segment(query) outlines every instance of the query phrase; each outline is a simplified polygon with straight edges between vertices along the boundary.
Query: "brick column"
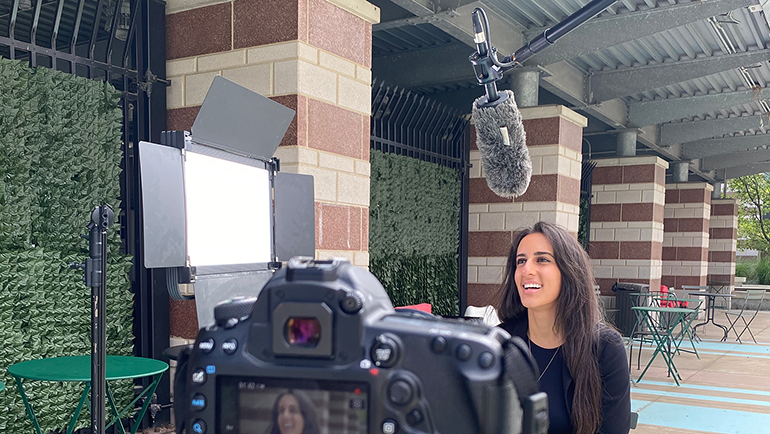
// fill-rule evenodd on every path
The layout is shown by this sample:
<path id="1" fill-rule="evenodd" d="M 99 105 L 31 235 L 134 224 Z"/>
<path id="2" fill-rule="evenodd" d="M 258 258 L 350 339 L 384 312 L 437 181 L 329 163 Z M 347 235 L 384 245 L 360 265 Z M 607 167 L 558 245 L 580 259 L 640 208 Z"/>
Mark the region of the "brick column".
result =
<path id="1" fill-rule="evenodd" d="M 577 236 L 578 226 L 582 149 L 582 130 L 587 124 L 586 118 L 563 106 L 541 106 L 520 109 L 527 137 L 526 141 L 533 165 L 533 175 L 526 193 L 513 200 L 499 197 L 488 188 L 481 165 L 480 154 L 475 145 L 475 129 L 472 138 L 470 183 L 468 305 L 479 306 L 493 304 L 496 299 L 513 237 L 517 230 L 532 225 L 538 221 L 545 221 L 561 225 Z"/>
<path id="2" fill-rule="evenodd" d="M 610 287 L 618 281 L 649 284 L 651 288 L 659 288 L 661 276 L 662 245 L 664 237 L 665 171 L 669 163 L 655 156 L 617 158 L 598 160 L 593 175 L 590 240 L 589 252 L 594 266 L 594 273 L 603 293 L 610 294 Z"/>
<path id="3" fill-rule="evenodd" d="M 711 203 L 711 212 L 709 233 L 710 239 L 708 250 L 708 281 L 730 282 L 730 286 L 734 285 L 737 240 L 738 212 L 738 204 L 736 199 L 713 199 Z"/>
<path id="4" fill-rule="evenodd" d="M 682 285 L 704 286 L 707 282 L 708 266 L 709 224 L 711 212 L 711 193 L 714 187 L 707 183 L 672 183 L 666 185 L 664 220 L 664 233 L 662 274 L 661 283 L 671 288 L 681 289 Z"/>
<path id="5" fill-rule="evenodd" d="M 281 160 L 281 171 L 314 175 L 315 184 L 316 256 L 320 258 L 335 256 L 347 258 L 356 265 L 368 267 L 368 225 L 372 23 L 379 22 L 379 9 L 364 0 L 169 0 L 167 11 L 167 73 L 172 85 L 167 89 L 168 129 L 190 129 L 214 76 L 220 75 L 295 110 L 297 114 L 276 153 Z M 197 332 L 194 304 L 172 302 L 171 335 L 193 338 Z"/>

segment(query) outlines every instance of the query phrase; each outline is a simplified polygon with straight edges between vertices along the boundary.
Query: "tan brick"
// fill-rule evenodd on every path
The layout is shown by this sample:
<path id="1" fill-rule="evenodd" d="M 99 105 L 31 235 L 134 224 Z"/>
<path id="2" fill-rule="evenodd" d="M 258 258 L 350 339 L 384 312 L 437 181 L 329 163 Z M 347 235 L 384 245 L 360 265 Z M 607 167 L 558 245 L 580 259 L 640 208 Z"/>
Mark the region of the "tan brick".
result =
<path id="1" fill-rule="evenodd" d="M 355 77 L 356 73 L 356 64 L 352 62 L 320 50 L 318 58 L 319 60 L 318 64 L 322 67 L 333 70 L 338 73 L 346 75 L 350 77 Z"/>
<path id="2" fill-rule="evenodd" d="M 542 169 L 541 174 L 553 174 L 558 173 L 559 169 L 559 162 L 560 156 L 542 156 Z"/>
<path id="3" fill-rule="evenodd" d="M 241 50 L 233 51 L 202 56 L 198 57 L 197 62 L 197 68 L 199 72 L 217 71 L 236 67 L 244 65 L 246 63 L 245 59 L 246 55 L 245 51 Z"/>
<path id="4" fill-rule="evenodd" d="M 304 61 L 299 61 L 297 65 L 297 74 L 296 87 L 298 92 L 317 99 L 329 102 L 333 104 L 337 102 L 337 74 Z M 279 93 L 277 88 L 278 84 L 278 74 L 277 70 L 278 64 L 276 64 L 276 93 Z"/>
<path id="5" fill-rule="evenodd" d="M 519 229 L 525 227 L 529 227 L 533 225 L 541 219 L 540 212 L 535 211 L 533 212 L 526 212 L 522 211 L 520 212 L 506 213 L 506 221 L 505 230 L 514 230 Z"/>
<path id="6" fill-rule="evenodd" d="M 366 177 L 339 172 L 338 175 L 338 202 L 348 204 L 360 205 L 368 207 L 370 198 L 370 183 L 368 177 Z"/>
<path id="7" fill-rule="evenodd" d="M 372 78 L 372 74 L 371 69 L 363 67 L 357 64 L 356 69 L 356 78 L 360 81 L 364 82 L 370 85 L 371 85 Z"/>
<path id="8" fill-rule="evenodd" d="M 318 166 L 318 151 L 304 147 L 293 146 L 289 147 L 282 146 L 277 149 L 275 153 L 275 156 L 280 159 L 283 172 L 285 165 L 292 165 L 301 164 L 314 166 Z"/>
<path id="9" fill-rule="evenodd" d="M 316 257 L 321 259 L 343 258 L 354 264 L 355 260 L 354 256 L 356 252 L 352 251 L 342 251 L 320 250 L 316 250 Z"/>
<path id="10" fill-rule="evenodd" d="M 479 226 L 480 231 L 501 231 L 505 229 L 505 213 L 486 213 L 480 215 Z"/>
<path id="11" fill-rule="evenodd" d="M 207 72 L 209 73 L 204 73 L 189 75 L 185 76 L 185 84 L 184 99 L 185 106 L 193 106 L 202 104 L 209 89 L 214 79 L 218 74 L 215 72 Z"/>
<path id="12" fill-rule="evenodd" d="M 354 260 L 353 264 L 357 266 L 361 266 L 368 267 L 369 265 L 369 252 L 365 251 L 358 251 L 354 253 Z"/>
<path id="13" fill-rule="evenodd" d="M 273 93 L 278 95 L 285 94 L 293 94 L 298 93 L 298 60 L 290 60 L 288 61 L 277 62 L 273 65 L 274 73 L 274 77 L 273 81 L 274 85 L 273 89 Z"/>
<path id="14" fill-rule="evenodd" d="M 479 230 L 479 226 L 480 214 L 474 213 L 470 213 L 469 216 L 469 231 L 477 231 Z"/>
<path id="15" fill-rule="evenodd" d="M 247 66 L 223 71 L 223 77 L 228 79 L 263 96 L 267 96 L 272 94 L 271 83 L 271 65 L 266 64 Z"/>
<path id="16" fill-rule="evenodd" d="M 518 212 L 522 211 L 522 203 L 494 203 L 489 205 L 488 212 Z"/>
<path id="17" fill-rule="evenodd" d="M 175 108 L 184 107 L 184 90 L 185 76 L 179 77 L 173 77 L 169 78 L 171 85 L 166 88 L 167 107 L 168 109 Z"/>
<path id="18" fill-rule="evenodd" d="M 468 264 L 470 265 L 477 266 L 482 266 L 486 265 L 486 257 L 475 257 L 469 256 L 468 260 Z"/>
<path id="19" fill-rule="evenodd" d="M 355 172 L 355 160 L 351 158 L 323 152 L 322 152 L 319 153 L 318 164 L 320 167 L 332 169 L 344 172 Z"/>
<path id="20" fill-rule="evenodd" d="M 196 58 L 188 58 L 184 59 L 171 60 L 166 62 L 166 76 L 170 78 L 171 77 L 176 77 L 188 74 L 192 74 L 196 72 Z"/>
<path id="21" fill-rule="evenodd" d="M 336 202 L 337 200 L 337 172 L 330 170 L 307 166 L 300 165 L 298 168 L 296 173 L 314 175 L 314 189 L 315 199 L 318 200 Z"/>
<path id="22" fill-rule="evenodd" d="M 477 273 L 478 267 L 476 266 L 468 266 L 468 275 L 467 277 L 468 283 L 476 283 L 477 281 Z"/>
<path id="23" fill-rule="evenodd" d="M 478 266 L 478 283 L 485 283 L 498 284 L 502 282 L 503 267 L 495 266 Z"/>
<path id="24" fill-rule="evenodd" d="M 338 90 L 338 104 L 343 107 L 348 108 L 367 115 L 371 114 L 371 87 L 358 81 L 339 75 L 338 80 L 339 85 Z"/>
<path id="25" fill-rule="evenodd" d="M 371 170 L 370 164 L 368 161 L 360 160 L 355 160 L 355 173 L 365 176 L 370 176 Z"/>
<path id="26" fill-rule="evenodd" d="M 258 63 L 266 63 L 285 60 L 290 60 L 303 59 L 313 63 L 318 63 L 318 50 L 306 44 L 295 41 L 252 48 L 247 50 L 247 60 L 249 64 Z"/>

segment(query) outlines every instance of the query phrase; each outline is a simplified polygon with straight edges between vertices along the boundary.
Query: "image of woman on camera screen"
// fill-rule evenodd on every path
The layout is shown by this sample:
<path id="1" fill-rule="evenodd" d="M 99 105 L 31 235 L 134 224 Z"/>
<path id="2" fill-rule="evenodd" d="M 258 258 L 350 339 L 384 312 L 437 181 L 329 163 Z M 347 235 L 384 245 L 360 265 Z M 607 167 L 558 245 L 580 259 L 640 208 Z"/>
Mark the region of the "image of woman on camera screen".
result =
<path id="1" fill-rule="evenodd" d="M 320 434 L 318 419 L 311 400 L 303 391 L 290 389 L 278 396 L 273 406 L 270 425 L 265 434 Z"/>
<path id="2" fill-rule="evenodd" d="M 601 312 L 594 288 L 592 265 L 587 254 L 572 235 L 564 229 L 554 224 L 539 222 L 517 234 L 509 252 L 501 291 L 502 299 L 499 306 L 500 327 L 525 341 L 538 364 L 540 390 L 548 395 L 550 434 L 572 433 L 579 434 L 605 433 L 610 434 L 628 433 L 630 429 L 630 387 L 628 365 L 623 339 L 617 331 L 601 322 Z"/>

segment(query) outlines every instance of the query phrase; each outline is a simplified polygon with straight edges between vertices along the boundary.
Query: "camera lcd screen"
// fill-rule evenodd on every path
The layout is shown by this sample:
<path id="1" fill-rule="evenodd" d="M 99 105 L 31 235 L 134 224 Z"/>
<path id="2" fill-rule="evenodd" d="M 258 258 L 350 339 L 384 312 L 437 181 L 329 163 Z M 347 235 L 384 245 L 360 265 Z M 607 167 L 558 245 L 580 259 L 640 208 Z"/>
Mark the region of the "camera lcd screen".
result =
<path id="1" fill-rule="evenodd" d="M 217 434 L 366 434 L 368 425 L 369 392 L 367 383 L 309 380 L 266 379 L 250 377 L 219 377 L 218 382 L 217 412 L 219 416 Z"/>

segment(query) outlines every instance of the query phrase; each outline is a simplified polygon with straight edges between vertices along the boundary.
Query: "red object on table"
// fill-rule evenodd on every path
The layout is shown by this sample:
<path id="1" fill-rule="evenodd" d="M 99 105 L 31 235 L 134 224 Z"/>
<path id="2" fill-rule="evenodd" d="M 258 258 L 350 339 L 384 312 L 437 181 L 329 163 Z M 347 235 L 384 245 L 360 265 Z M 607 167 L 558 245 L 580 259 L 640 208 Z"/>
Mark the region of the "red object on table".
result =
<path id="1" fill-rule="evenodd" d="M 689 302 L 685 301 L 674 301 L 668 300 L 670 301 L 662 301 L 661 303 L 661 307 L 681 307 L 685 308 L 688 307 Z M 661 294 L 668 294 L 669 288 L 665 285 L 661 285 L 660 290 Z"/>
<path id="2" fill-rule="evenodd" d="M 421 304 L 406 306 L 395 307 L 396 310 L 405 309 L 410 309 L 422 311 L 431 314 L 432 312 L 432 308 L 431 304 L 427 303 L 421 303 Z"/>

